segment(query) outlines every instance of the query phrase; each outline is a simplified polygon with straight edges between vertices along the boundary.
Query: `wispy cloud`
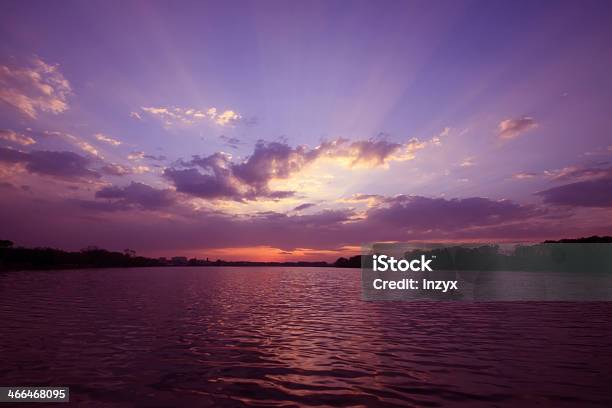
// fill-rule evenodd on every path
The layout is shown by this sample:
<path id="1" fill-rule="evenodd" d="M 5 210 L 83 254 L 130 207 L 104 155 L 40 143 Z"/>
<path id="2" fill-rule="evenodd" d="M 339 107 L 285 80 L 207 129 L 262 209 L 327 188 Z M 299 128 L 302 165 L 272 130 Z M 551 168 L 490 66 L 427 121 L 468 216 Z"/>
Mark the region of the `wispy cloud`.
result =
<path id="1" fill-rule="evenodd" d="M 127 156 L 128 160 L 130 160 L 134 161 L 143 159 L 145 157 L 145 153 L 141 151 L 133 151 Z"/>
<path id="2" fill-rule="evenodd" d="M 60 138 L 77 147 L 83 151 L 96 157 L 102 159 L 104 158 L 98 149 L 82 138 L 78 136 L 72 134 L 59 131 L 51 131 L 45 130 L 43 134 Z"/>
<path id="3" fill-rule="evenodd" d="M 128 175 L 133 173 L 130 167 L 114 163 L 107 163 L 99 170 L 104 174 L 112 176 L 123 176 Z"/>
<path id="4" fill-rule="evenodd" d="M 143 174 L 151 172 L 151 168 L 149 166 L 143 165 L 140 165 L 132 167 L 132 172 L 136 174 Z"/>
<path id="5" fill-rule="evenodd" d="M 500 122 L 498 126 L 499 137 L 506 140 L 513 139 L 528 131 L 537 127 L 538 125 L 534 118 L 527 116 L 522 117 L 513 119 L 507 119 Z"/>
<path id="6" fill-rule="evenodd" d="M 526 180 L 534 178 L 538 176 L 538 173 L 530 172 L 521 172 L 513 174 L 512 178 L 516 179 L 517 180 Z"/>
<path id="7" fill-rule="evenodd" d="M 101 133 L 99 133 L 95 135 L 96 139 L 105 143 L 107 143 L 114 146 L 118 146 L 122 144 L 122 142 L 109 136 L 105 135 Z"/>
<path id="8" fill-rule="evenodd" d="M 25 146 L 31 145 L 37 142 L 32 138 L 23 134 L 10 130 L 0 129 L 0 139 Z"/>
<path id="9" fill-rule="evenodd" d="M 219 138 L 226 144 L 234 149 L 237 149 L 240 144 L 242 143 L 241 140 L 235 137 L 229 137 L 224 135 L 220 135 Z"/>
<path id="10" fill-rule="evenodd" d="M 214 107 L 207 110 L 207 116 L 214 121 L 217 125 L 223 126 L 236 123 L 243 117 L 232 110 L 227 110 L 220 112 L 216 111 L 218 110 Z"/>
<path id="11" fill-rule="evenodd" d="M 554 181 L 583 181 L 604 178 L 612 178 L 612 167 L 593 167 L 576 165 L 574 166 L 568 166 L 560 169 L 552 170 L 548 170 L 544 172 L 544 176 Z"/>
<path id="12" fill-rule="evenodd" d="M 475 165 L 475 158 L 473 157 L 467 157 L 458 165 L 461 167 L 471 167 Z"/>
<path id="13" fill-rule="evenodd" d="M 55 114 L 62 113 L 68 109 L 67 97 L 72 93 L 70 83 L 64 78 L 57 65 L 51 65 L 37 57 L 33 57 L 28 65 L 20 67 L 16 66 L 0 65 L 0 100 L 12 106 L 30 118 L 35 119 L 40 112 L 49 112 Z"/>
<path id="14" fill-rule="evenodd" d="M 176 124 L 180 124 L 189 126 L 206 120 L 221 126 L 232 126 L 240 123 L 243 119 L 242 115 L 231 109 L 223 110 L 218 110 L 215 106 L 205 109 L 170 107 L 160 106 L 162 107 L 141 107 L 142 111 L 162 121 L 167 126 L 171 126 Z"/>
<path id="15" fill-rule="evenodd" d="M 63 134 L 63 136 L 69 140 L 77 146 L 82 150 L 90 154 L 99 158 L 103 159 L 102 154 L 92 145 L 88 142 L 79 137 L 75 136 L 71 134 Z"/>
<path id="16" fill-rule="evenodd" d="M 450 133 L 451 128 L 450 127 L 446 127 L 437 135 L 431 138 L 431 144 L 435 146 L 439 146 L 443 144 L 442 140 L 447 137 Z"/>

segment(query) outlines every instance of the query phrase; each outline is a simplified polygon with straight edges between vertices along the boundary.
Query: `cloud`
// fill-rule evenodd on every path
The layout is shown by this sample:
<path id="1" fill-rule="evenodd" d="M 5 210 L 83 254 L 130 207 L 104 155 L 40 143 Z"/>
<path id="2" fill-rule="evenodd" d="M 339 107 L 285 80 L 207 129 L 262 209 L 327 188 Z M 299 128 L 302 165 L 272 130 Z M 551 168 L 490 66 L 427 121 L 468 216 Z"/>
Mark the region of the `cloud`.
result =
<path id="1" fill-rule="evenodd" d="M 373 201 L 379 202 L 384 200 L 385 196 L 377 194 L 354 194 L 349 198 L 344 200 L 344 201 L 349 202 L 370 201 L 375 200 Z"/>
<path id="2" fill-rule="evenodd" d="M 546 219 L 536 207 L 524 206 L 508 201 L 499 201 L 478 197 L 451 199 L 403 196 L 387 198 L 385 204 L 366 212 L 366 216 L 357 218 L 354 209 L 325 210 L 310 214 L 267 212 L 241 216 L 205 210 L 189 211 L 179 205 L 166 205 L 168 201 L 153 194 L 153 199 L 135 195 L 128 186 L 109 188 L 100 193 L 101 197 L 86 202 L 78 201 L 33 203 L 26 197 L 16 205 L 0 199 L 0 219 L 6 232 L 17 240 L 27 235 L 43 242 L 65 246 L 82 245 L 82 237 L 87 236 L 89 241 L 104 247 L 117 248 L 132 247 L 140 251 L 172 250 L 192 251 L 203 254 L 205 248 L 259 246 L 268 246 L 285 250 L 300 248 L 322 248 L 331 249 L 368 242 L 419 240 L 482 239 L 546 237 L 574 231 L 577 226 L 584 229 L 584 225 L 575 223 L 568 225 L 567 220 Z M 137 211 L 145 208 L 164 215 L 138 217 L 131 213 L 124 214 L 125 210 Z M 91 211 L 98 213 L 92 218 Z"/>
<path id="3" fill-rule="evenodd" d="M 145 157 L 145 153 L 141 151 L 133 151 L 127 156 L 128 160 L 134 160 L 132 161 L 144 159 L 143 158 Z"/>
<path id="4" fill-rule="evenodd" d="M 201 110 L 194 108 L 166 107 L 163 106 L 159 107 L 141 107 L 142 111 L 162 121 L 166 126 L 170 126 L 178 124 L 190 126 L 202 121 L 206 120 L 221 126 L 233 126 L 238 124 L 245 120 L 240 114 L 235 111 L 230 109 L 221 111 L 214 107 Z"/>
<path id="5" fill-rule="evenodd" d="M 107 143 L 114 146 L 118 146 L 122 144 L 122 142 L 118 140 L 108 136 L 101 133 L 95 134 L 95 138 L 100 141 Z"/>
<path id="6" fill-rule="evenodd" d="M 499 137 L 506 140 L 513 139 L 526 132 L 537 127 L 538 125 L 534 119 L 534 118 L 527 116 L 522 116 L 524 117 L 513 119 L 507 119 L 500 122 L 498 126 L 499 133 Z"/>
<path id="7" fill-rule="evenodd" d="M 608 145 L 610 146 L 606 146 L 600 147 L 592 151 L 588 151 L 582 154 L 585 156 L 607 156 L 612 154 L 612 145 Z"/>
<path id="8" fill-rule="evenodd" d="M 18 188 L 12 184 L 8 182 L 0 182 L 0 189 L 6 189 L 13 190 Z"/>
<path id="9" fill-rule="evenodd" d="M 316 204 L 312 203 L 306 203 L 299 205 L 294 208 L 293 211 L 301 211 L 316 206 Z"/>
<path id="10" fill-rule="evenodd" d="M 240 144 L 241 144 L 241 140 L 235 137 L 229 137 L 224 135 L 220 135 L 219 138 L 226 144 L 231 147 L 235 149 L 237 149 Z"/>
<path id="11" fill-rule="evenodd" d="M 97 148 L 96 148 L 92 145 L 86 141 L 78 137 L 74 136 L 70 134 L 65 134 L 65 137 L 72 141 L 72 142 L 82 150 L 92 155 L 100 158 L 103 159 L 103 157 Z"/>
<path id="12" fill-rule="evenodd" d="M 383 205 L 370 209 L 367 214 L 367 222 L 385 227 L 402 227 L 417 231 L 429 231 L 436 230 L 450 232 L 477 226 L 497 225 L 503 223 L 522 220 L 540 214 L 535 207 L 521 205 L 508 200 L 494 200 L 478 197 L 459 199 L 431 198 L 419 196 L 409 196 L 401 195 L 386 200 Z"/>
<path id="13" fill-rule="evenodd" d="M 141 115 L 137 112 L 133 111 L 134 112 L 130 112 L 130 117 L 138 120 L 142 120 L 142 119 Z"/>
<path id="14" fill-rule="evenodd" d="M 13 163 L 27 162 L 29 155 L 28 153 L 23 152 L 16 150 L 10 148 L 0 147 L 0 162 Z"/>
<path id="15" fill-rule="evenodd" d="M 414 139 L 405 144 L 390 142 L 383 140 L 350 141 L 346 139 L 338 139 L 333 141 L 325 142 L 313 149 L 302 146 L 292 147 L 282 142 L 272 142 L 258 141 L 252 154 L 245 160 L 239 163 L 233 162 L 228 154 L 218 153 L 205 157 L 195 156 L 190 161 L 180 161 L 175 167 L 167 168 L 164 172 L 164 176 L 173 182 L 178 191 L 202 198 L 225 199 L 240 201 L 245 200 L 255 200 L 259 198 L 280 199 L 294 195 L 293 191 L 270 191 L 269 181 L 289 178 L 317 160 L 329 160 L 349 168 L 358 166 L 373 167 L 386 167 L 390 161 L 400 161 L 413 159 L 415 151 L 423 148 L 426 144 Z"/>
<path id="16" fill-rule="evenodd" d="M 103 159 L 102 154 L 92 145 L 88 142 L 79 137 L 73 135 L 68 133 L 64 133 L 59 131 L 44 131 L 43 134 L 51 136 L 56 136 L 64 139 L 88 153 L 101 159 Z"/>
<path id="17" fill-rule="evenodd" d="M 0 129 L 0 140 L 3 140 L 25 146 L 31 145 L 37 142 L 32 138 L 23 134 L 10 130 Z"/>
<path id="18" fill-rule="evenodd" d="M 538 195 L 542 197 L 545 203 L 557 205 L 581 207 L 612 207 L 612 177 L 606 177 L 604 178 L 590 179 L 559 186 L 536 193 Z"/>
<path id="19" fill-rule="evenodd" d="M 34 173 L 68 179 L 89 179 L 101 177 L 98 173 L 88 168 L 91 163 L 89 159 L 72 152 L 66 151 L 44 151 L 36 150 L 29 153 L 19 151 L 0 147 L 0 162 L 17 163 L 24 164 L 26 169 L 31 173 Z"/>
<path id="20" fill-rule="evenodd" d="M 451 128 L 449 127 L 445 127 L 438 136 L 440 138 L 442 138 L 448 136 L 450 133 Z"/>
<path id="21" fill-rule="evenodd" d="M 431 144 L 435 146 L 441 146 L 442 144 L 442 139 L 447 137 L 450 133 L 451 128 L 450 127 L 446 127 L 437 135 L 431 138 Z"/>
<path id="22" fill-rule="evenodd" d="M 157 189 L 145 184 L 137 182 L 132 182 L 128 185 L 123 187 L 112 186 L 103 188 L 95 193 L 95 199 L 107 199 L 106 206 L 93 202 L 85 202 L 84 206 L 104 210 L 122 210 L 136 208 L 148 210 L 160 209 L 172 205 L 175 201 L 173 191 L 169 189 Z"/>
<path id="23" fill-rule="evenodd" d="M 107 175 L 114 176 L 123 176 L 127 175 L 132 174 L 132 169 L 129 167 L 118 164 L 110 163 L 103 165 L 103 167 L 99 170 L 103 173 Z"/>
<path id="24" fill-rule="evenodd" d="M 349 167 L 374 167 L 385 166 L 392 161 L 403 161 L 415 159 L 415 152 L 422 149 L 426 146 L 426 142 L 421 142 L 417 139 L 412 139 L 405 144 L 393 142 L 383 139 L 373 139 L 361 141 L 351 141 L 347 139 L 340 138 L 329 142 L 324 142 L 314 150 L 318 153 L 315 153 L 316 158 L 329 158 L 334 160 Z"/>
<path id="25" fill-rule="evenodd" d="M 561 169 L 553 170 L 548 170 L 544 172 L 544 175 L 554 181 L 583 181 L 596 179 L 609 177 L 612 178 L 612 167 L 596 167 L 574 166 L 569 166 Z"/>
<path id="26" fill-rule="evenodd" d="M 229 124 L 233 124 L 239 121 L 243 117 L 232 110 L 226 110 L 222 112 L 218 113 L 216 108 L 212 107 L 207 111 L 207 115 L 217 124 L 221 126 L 224 126 Z"/>
<path id="27" fill-rule="evenodd" d="M 467 157 L 460 163 L 460 167 L 471 167 L 475 165 L 474 158 L 475 157 Z"/>
<path id="28" fill-rule="evenodd" d="M 294 193 L 286 191 L 269 191 L 268 182 L 274 178 L 286 178 L 292 171 L 296 171 L 303 166 L 304 159 L 300 147 L 296 150 L 286 145 L 277 142 L 269 143 L 259 142 L 256 146 L 253 154 L 244 162 L 237 164 L 232 162 L 230 155 L 218 153 L 205 157 L 194 156 L 192 160 L 182 164 L 189 168 L 183 169 L 169 168 L 164 171 L 164 176 L 173 182 L 178 191 L 204 198 L 219 199 L 223 198 L 238 201 L 262 198 L 278 199 L 288 197 Z"/>
<path id="29" fill-rule="evenodd" d="M 606 163 L 599 166 L 590 167 L 581 165 L 574 165 L 552 170 L 546 170 L 542 172 L 522 172 L 516 173 L 512 176 L 514 179 L 521 180 L 530 179 L 538 177 L 544 177 L 551 181 L 556 182 L 565 181 L 563 182 L 573 181 L 571 182 L 592 180 L 609 177 L 612 178 L 612 167 L 605 167 Z"/>
<path id="30" fill-rule="evenodd" d="M 250 188 L 237 180 L 230 172 L 219 167 L 211 167 L 213 174 L 203 174 L 196 168 L 181 169 L 169 168 L 164 171 L 164 176 L 168 179 L 172 181 L 178 192 L 180 192 L 202 198 L 215 199 L 227 199 L 240 201 L 244 199 L 253 199 L 270 196 L 270 191 L 259 191 L 255 188 Z"/>
<path id="31" fill-rule="evenodd" d="M 384 198 L 384 196 L 376 194 L 355 194 L 350 198 L 353 200 L 360 201 L 374 199 L 380 199 Z"/>
<path id="32" fill-rule="evenodd" d="M 336 200 L 340 203 L 365 204 L 369 207 L 375 207 L 384 202 L 388 198 L 384 196 L 377 194 L 354 194 L 349 197 Z"/>
<path id="33" fill-rule="evenodd" d="M 313 161 L 319 154 L 319 152 L 300 146 L 293 148 L 284 143 L 259 141 L 255 146 L 253 153 L 248 159 L 238 164 L 230 164 L 229 167 L 234 175 L 239 178 L 243 182 L 254 186 L 258 189 L 264 188 L 270 180 L 288 178 L 290 175 L 299 171 L 307 164 Z"/>
<path id="34" fill-rule="evenodd" d="M 48 64 L 38 57 L 33 57 L 27 67 L 19 67 L 4 65 L 0 65 L 0 100 L 12 106 L 30 118 L 35 119 L 40 112 L 49 112 L 55 114 L 62 113 L 68 109 L 67 99 L 71 92 L 71 87 L 69 83 L 60 72 L 57 65 Z"/>
<path id="35" fill-rule="evenodd" d="M 156 155 L 150 155 L 144 154 L 142 157 L 149 160 L 156 161 L 164 161 L 168 158 L 166 156 L 162 155 L 154 156 Z"/>
<path id="36" fill-rule="evenodd" d="M 267 245 L 288 250 L 299 248 L 337 248 L 349 245 L 358 246 L 364 242 L 421 240 L 478 239 L 525 238 L 558 236 L 577 229 L 588 230 L 585 224 L 575 220 L 573 224 L 568 224 L 568 218 L 547 220 L 545 211 L 536 207 L 520 205 L 507 200 L 506 205 L 487 209 L 495 200 L 477 197 L 466 197 L 467 203 L 452 205 L 457 199 L 446 200 L 452 203 L 447 207 L 451 212 L 440 219 L 440 213 L 434 210 L 441 205 L 435 199 L 422 197 L 427 214 L 425 219 L 415 221 L 414 214 L 408 214 L 412 218 L 398 217 L 390 224 L 379 218 L 362 217 L 352 209 L 325 210 L 309 214 L 294 213 L 286 214 L 271 213 L 244 217 L 226 216 L 216 217 L 202 214 L 201 224 L 192 226 L 194 231 L 186 242 L 190 249 L 202 239 L 201 246 L 230 246 Z M 485 220 L 466 215 L 466 208 L 471 201 L 479 201 L 470 206 L 485 208 L 490 215 Z M 204 228 L 215 238 L 207 239 L 196 234 Z M 612 225 L 603 223 L 597 230 L 604 230 Z M 193 222 L 194 217 L 188 217 L 185 222 Z M 228 237 L 227 230 L 233 233 Z"/>
<path id="37" fill-rule="evenodd" d="M 538 176 L 538 173 L 530 172 L 520 172 L 519 173 L 515 173 L 512 177 L 517 180 L 522 180 L 531 179 Z"/>
<path id="38" fill-rule="evenodd" d="M 142 174 L 147 173 L 151 171 L 151 169 L 149 166 L 139 165 L 137 166 L 132 167 L 132 172 L 136 174 Z"/>

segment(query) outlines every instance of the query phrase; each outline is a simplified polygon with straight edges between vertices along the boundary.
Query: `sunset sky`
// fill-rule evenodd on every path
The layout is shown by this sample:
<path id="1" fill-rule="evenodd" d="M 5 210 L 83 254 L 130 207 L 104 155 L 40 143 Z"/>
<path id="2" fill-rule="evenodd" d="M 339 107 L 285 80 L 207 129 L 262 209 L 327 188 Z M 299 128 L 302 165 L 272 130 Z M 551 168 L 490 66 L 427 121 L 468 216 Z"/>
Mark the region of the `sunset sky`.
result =
<path id="1" fill-rule="evenodd" d="M 3 1 L 0 7 L 0 237 L 22 245 L 78 249 L 91 245 L 116 250 L 130 248 L 150 257 L 179 255 L 231 259 L 276 260 L 329 260 L 358 253 L 361 244 L 378 241 L 527 241 L 612 233 L 612 3 L 607 1 L 429 1 L 343 1 L 95 2 Z"/>

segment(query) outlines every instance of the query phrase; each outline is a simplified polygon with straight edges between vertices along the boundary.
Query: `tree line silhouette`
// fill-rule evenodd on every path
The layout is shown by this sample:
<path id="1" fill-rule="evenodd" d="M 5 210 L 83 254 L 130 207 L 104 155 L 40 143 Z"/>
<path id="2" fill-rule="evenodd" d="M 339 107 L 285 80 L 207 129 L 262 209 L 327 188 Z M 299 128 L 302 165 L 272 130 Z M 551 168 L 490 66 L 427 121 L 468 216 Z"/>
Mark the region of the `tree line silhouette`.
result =
<path id="1" fill-rule="evenodd" d="M 509 253 L 503 253 L 497 245 L 484 245 L 472 247 L 458 245 L 405 252 L 405 259 L 411 259 L 423 255 L 434 258 L 433 267 L 439 270 L 548 270 L 552 268 L 564 270 L 578 270 L 601 267 L 602 263 L 612 268 L 612 252 L 609 246 L 593 245 L 564 245 L 574 243 L 596 244 L 612 242 L 612 236 L 592 236 L 578 239 L 547 240 L 540 244 L 530 245 L 518 245 Z M 348 258 L 342 257 L 331 263 L 323 261 L 317 262 L 266 262 L 214 260 L 178 257 L 168 259 L 137 256 L 134 250 L 127 249 L 122 252 L 110 251 L 91 246 L 78 251 L 66 251 L 50 248 L 31 248 L 15 247 L 11 240 L 0 240 L 0 270 L 26 270 L 135 267 L 192 266 L 272 266 L 360 268 L 362 264 L 362 256 L 358 255 Z M 370 257 L 363 257 L 364 262 L 371 262 Z"/>
<path id="2" fill-rule="evenodd" d="M 151 258 L 136 255 L 135 251 L 127 249 L 122 252 L 111 251 L 91 246 L 78 251 L 66 251 L 50 248 L 33 248 L 15 247 L 13 242 L 9 240 L 0 240 L 0 270 L 27 270 L 101 268 L 158 267 L 171 266 L 266 266 L 313 267 L 332 266 L 326 262 L 308 262 L 304 261 L 290 262 L 266 262 L 214 260 L 179 257 L 169 258 Z"/>
<path id="3" fill-rule="evenodd" d="M 543 241 L 543 243 L 531 245 L 518 245 L 511 251 L 507 253 L 503 252 L 498 245 L 491 245 L 469 246 L 464 245 L 446 246 L 426 250 L 420 249 L 408 251 L 404 254 L 404 259 L 414 259 L 424 255 L 428 258 L 433 258 L 432 266 L 436 270 L 521 270 L 525 271 L 544 270 L 601 270 L 603 264 L 612 270 L 612 248 L 607 245 L 594 245 L 612 243 L 612 236 L 593 236 L 581 238 Z M 350 268 L 360 268 L 363 262 L 365 267 L 371 267 L 372 260 L 370 256 L 357 255 L 349 258 L 339 258 L 333 265 L 337 267 Z M 565 245 L 567 244 L 588 244 L 586 245 Z"/>

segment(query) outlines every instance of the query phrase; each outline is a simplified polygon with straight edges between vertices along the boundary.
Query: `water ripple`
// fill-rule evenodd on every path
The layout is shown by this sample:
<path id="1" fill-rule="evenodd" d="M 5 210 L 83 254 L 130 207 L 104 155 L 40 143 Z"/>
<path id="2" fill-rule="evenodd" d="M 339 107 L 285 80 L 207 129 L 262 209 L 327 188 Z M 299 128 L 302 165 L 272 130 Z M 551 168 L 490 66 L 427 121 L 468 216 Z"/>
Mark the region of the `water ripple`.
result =
<path id="1" fill-rule="evenodd" d="M 157 268 L 8 273 L 0 276 L 0 357 L 0 383 L 10 385 L 70 385 L 72 404 L 91 407 L 120 406 L 407 406 L 610 406 L 612 402 L 612 330 L 609 321 L 612 303 L 542 303 L 362 302 L 359 271 L 321 268 Z"/>

